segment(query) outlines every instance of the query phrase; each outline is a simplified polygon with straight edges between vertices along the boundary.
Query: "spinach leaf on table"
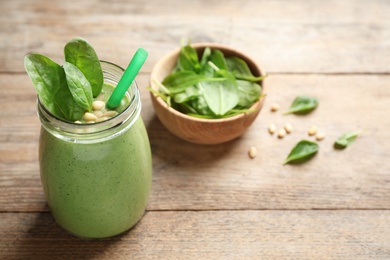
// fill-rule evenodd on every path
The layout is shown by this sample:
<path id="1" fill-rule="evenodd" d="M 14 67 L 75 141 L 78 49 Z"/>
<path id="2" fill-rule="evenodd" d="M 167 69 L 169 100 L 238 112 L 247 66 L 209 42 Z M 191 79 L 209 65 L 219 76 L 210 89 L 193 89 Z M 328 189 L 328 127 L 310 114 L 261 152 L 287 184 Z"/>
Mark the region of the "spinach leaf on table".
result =
<path id="1" fill-rule="evenodd" d="M 292 163 L 296 164 L 297 163 L 302 163 L 307 161 L 313 157 L 318 151 L 319 147 L 317 143 L 305 140 L 302 140 L 296 144 L 290 152 L 283 164 L 287 164 Z"/>
<path id="2" fill-rule="evenodd" d="M 71 63 L 80 69 L 80 71 L 84 74 L 85 78 L 89 81 L 92 89 L 93 97 L 96 97 L 101 92 L 103 85 L 103 75 L 101 65 L 97 55 L 93 48 L 88 42 L 83 39 L 79 38 L 75 38 L 67 43 L 64 49 L 65 59 L 67 62 Z"/>
<path id="3" fill-rule="evenodd" d="M 43 104 L 51 113 L 60 118 L 67 120 L 74 121 L 80 119 L 84 113 L 84 109 L 77 104 L 72 95 L 67 85 L 66 77 L 64 69 L 59 65 L 46 56 L 38 54 L 29 54 L 25 56 L 24 62 L 25 68 Z"/>
<path id="4" fill-rule="evenodd" d="M 362 133 L 362 131 L 356 131 L 352 132 L 349 132 L 345 133 L 339 137 L 337 139 L 334 144 L 334 147 L 337 149 L 343 149 L 345 148 L 354 142 L 360 133 Z"/>
<path id="5" fill-rule="evenodd" d="M 315 109 L 318 105 L 318 103 L 319 103 L 317 98 L 306 96 L 299 96 L 297 97 L 296 97 L 290 107 L 284 114 L 292 114 L 290 113 L 299 114 L 306 114 L 310 112 Z"/>
<path id="6" fill-rule="evenodd" d="M 92 94 L 92 90 L 91 86 L 89 82 L 85 77 L 83 73 L 74 65 L 66 61 L 63 66 L 66 76 L 66 80 L 70 91 L 76 103 L 80 106 L 86 110 L 90 112 L 92 111 L 92 103 L 93 99 Z"/>

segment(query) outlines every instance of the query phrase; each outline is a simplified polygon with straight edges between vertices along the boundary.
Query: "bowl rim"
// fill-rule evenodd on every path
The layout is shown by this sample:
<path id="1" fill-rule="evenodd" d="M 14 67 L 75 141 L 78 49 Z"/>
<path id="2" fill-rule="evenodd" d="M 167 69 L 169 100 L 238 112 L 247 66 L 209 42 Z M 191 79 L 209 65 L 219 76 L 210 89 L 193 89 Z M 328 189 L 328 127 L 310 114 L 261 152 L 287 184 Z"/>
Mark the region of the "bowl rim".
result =
<path id="1" fill-rule="evenodd" d="M 199 118 L 187 115 L 175 109 L 170 106 L 160 97 L 154 93 L 150 92 L 151 96 L 164 108 L 175 115 L 181 118 L 193 121 L 204 123 L 213 123 L 234 121 L 241 118 L 245 117 L 249 114 L 254 113 L 258 111 L 265 99 L 266 95 L 265 79 L 261 79 L 261 85 L 262 89 L 261 93 L 263 96 L 258 100 L 247 110 L 251 111 L 240 113 L 240 114 L 225 118 Z M 262 67 L 246 54 L 230 46 L 223 44 L 211 42 L 202 42 L 200 43 L 190 43 L 191 47 L 198 49 L 209 47 L 213 49 L 218 49 L 222 51 L 227 50 L 230 52 L 235 53 L 251 63 L 259 69 L 260 76 L 264 76 L 267 75 Z M 155 84 L 153 80 L 157 71 L 166 61 L 179 54 L 181 47 L 177 47 L 177 48 L 169 52 L 160 59 L 154 66 L 150 75 L 150 82 L 151 88 L 158 91 L 158 89 L 155 89 Z"/>

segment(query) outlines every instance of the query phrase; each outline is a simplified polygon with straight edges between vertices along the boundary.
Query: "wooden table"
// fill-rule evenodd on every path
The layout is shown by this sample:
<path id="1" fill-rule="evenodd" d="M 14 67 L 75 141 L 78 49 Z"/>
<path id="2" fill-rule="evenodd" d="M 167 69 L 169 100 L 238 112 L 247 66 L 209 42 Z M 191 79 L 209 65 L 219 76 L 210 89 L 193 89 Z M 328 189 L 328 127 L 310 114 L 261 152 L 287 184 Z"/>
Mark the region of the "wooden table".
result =
<path id="1" fill-rule="evenodd" d="M 205 1 L 176 0 L 154 1 L 83 1 L 12 0 L 0 2 L 0 254 L 0 259 L 295 259 L 390 259 L 390 2 L 385 0 L 308 1 L 304 0 L 280 1 Z M 67 233 L 55 223 L 45 202 L 39 175 L 37 148 L 40 123 L 36 113 L 36 94 L 23 66 L 23 56 L 30 52 L 42 53 L 62 63 L 64 43 L 77 36 L 83 37 L 92 43 L 100 57 L 125 67 L 138 46 L 147 49 L 151 55 L 137 78 L 141 92 L 143 105 L 142 116 L 147 127 L 153 154 L 153 189 L 145 216 L 132 230 L 114 238 L 101 240 L 82 240 Z M 268 73 L 268 94 L 264 108 L 255 122 L 243 136 L 229 143 L 212 146 L 194 145 L 178 139 L 165 129 L 156 117 L 146 88 L 153 65 L 166 53 L 179 46 L 180 39 L 190 37 L 193 42 L 216 42 L 229 45 L 251 55 Z M 320 150 L 312 160 L 302 165 L 281 165 L 294 143 L 302 139 L 315 140 L 306 134 L 310 125 L 316 125 L 327 137 L 319 142 Z M 295 97 L 304 94 L 316 96 L 321 103 L 314 112 L 306 116 L 281 115 Z M 342 151 L 333 149 L 333 142 L 341 133 L 365 128 L 364 133 L 348 148 Z M 283 139 L 269 135 L 267 125 L 274 122 L 279 129 L 288 121 L 295 129 Z M 258 149 L 258 156 L 251 160 L 246 153 L 251 145 Z M 270 112 L 271 103 L 279 103 L 282 111 Z"/>

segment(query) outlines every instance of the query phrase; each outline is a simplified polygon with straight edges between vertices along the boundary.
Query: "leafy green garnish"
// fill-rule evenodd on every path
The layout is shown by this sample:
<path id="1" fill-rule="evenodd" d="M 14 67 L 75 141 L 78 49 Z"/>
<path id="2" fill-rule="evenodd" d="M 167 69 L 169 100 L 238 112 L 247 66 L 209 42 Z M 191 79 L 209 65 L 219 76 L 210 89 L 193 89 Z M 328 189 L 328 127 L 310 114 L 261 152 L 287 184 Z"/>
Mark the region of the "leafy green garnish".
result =
<path id="1" fill-rule="evenodd" d="M 251 112 L 250 108 L 256 101 L 260 99 L 262 88 L 258 83 L 265 77 L 257 77 L 253 75 L 245 61 L 236 57 L 225 57 L 220 50 L 205 48 L 202 55 L 199 57 L 195 49 L 188 45 L 186 45 L 181 48 L 176 66 L 172 73 L 167 76 L 161 83 L 153 80 L 159 87 L 159 96 L 169 105 L 179 111 L 188 115 L 200 118 L 223 118 L 232 116 L 242 113 Z M 157 93 L 149 88 L 155 95 Z"/>
<path id="2" fill-rule="evenodd" d="M 343 149 L 345 148 L 354 142 L 360 133 L 362 133 L 362 131 L 356 131 L 352 132 L 348 132 L 343 134 L 335 141 L 334 146 L 337 149 Z"/>
<path id="3" fill-rule="evenodd" d="M 25 68 L 32 81 L 41 101 L 47 110 L 56 116 L 65 120 L 72 121 L 79 120 L 83 115 L 85 111 L 92 111 L 92 97 L 98 95 L 101 91 L 103 84 L 103 75 L 99 59 L 91 45 L 81 38 L 76 38 L 67 43 L 64 50 L 66 62 L 62 67 L 46 56 L 39 54 L 27 54 L 24 60 Z"/>
<path id="4" fill-rule="evenodd" d="M 317 98 L 306 96 L 299 96 L 297 97 L 296 97 L 290 107 L 284 114 L 292 114 L 290 113 L 299 114 L 306 114 L 310 112 L 315 109 L 318 105 L 319 102 L 318 102 Z"/>
<path id="5" fill-rule="evenodd" d="M 67 85 L 67 83 L 64 69 L 59 65 L 44 55 L 36 54 L 29 54 L 25 57 L 24 62 L 25 68 L 44 106 L 53 114 L 61 118 L 73 121 L 81 118 L 84 112 L 83 108 L 79 106 L 73 98 L 71 93 Z"/>
<path id="6" fill-rule="evenodd" d="M 66 44 L 64 51 L 66 61 L 73 64 L 78 67 L 85 77 L 90 83 L 92 89 L 93 97 L 95 97 L 101 92 L 103 85 L 103 75 L 101 65 L 97 55 L 93 48 L 88 42 L 83 39 L 79 38 L 75 38 Z"/>
<path id="7" fill-rule="evenodd" d="M 307 161 L 313 157 L 317 152 L 319 148 L 318 144 L 317 143 L 305 140 L 302 140 L 295 145 L 285 160 L 284 164 L 294 163 L 292 164 L 302 163 Z"/>
<path id="8" fill-rule="evenodd" d="M 72 94 L 73 98 L 78 105 L 83 108 L 91 112 L 92 110 L 92 90 L 91 86 L 89 82 L 81 71 L 74 65 L 66 61 L 63 67 L 65 71 L 66 78 L 69 89 Z"/>

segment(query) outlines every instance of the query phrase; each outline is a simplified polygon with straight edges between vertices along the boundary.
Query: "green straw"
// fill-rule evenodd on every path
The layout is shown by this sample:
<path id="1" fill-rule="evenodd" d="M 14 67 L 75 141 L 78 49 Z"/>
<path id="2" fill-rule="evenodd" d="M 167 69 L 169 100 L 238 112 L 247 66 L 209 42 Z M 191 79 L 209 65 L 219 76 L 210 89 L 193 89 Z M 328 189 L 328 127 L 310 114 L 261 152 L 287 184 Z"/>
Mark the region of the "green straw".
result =
<path id="1" fill-rule="evenodd" d="M 113 109 L 120 105 L 120 103 L 126 92 L 132 83 L 141 68 L 145 62 L 148 55 L 148 53 L 144 48 L 139 48 L 135 54 L 117 85 L 106 104 L 107 108 Z"/>

